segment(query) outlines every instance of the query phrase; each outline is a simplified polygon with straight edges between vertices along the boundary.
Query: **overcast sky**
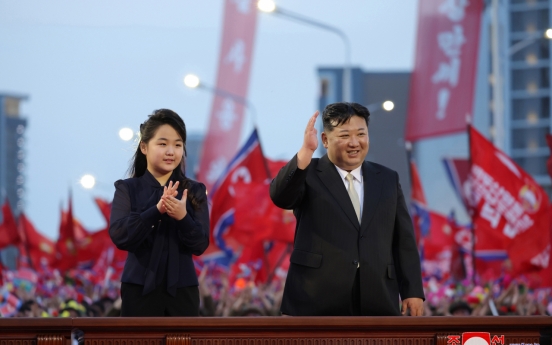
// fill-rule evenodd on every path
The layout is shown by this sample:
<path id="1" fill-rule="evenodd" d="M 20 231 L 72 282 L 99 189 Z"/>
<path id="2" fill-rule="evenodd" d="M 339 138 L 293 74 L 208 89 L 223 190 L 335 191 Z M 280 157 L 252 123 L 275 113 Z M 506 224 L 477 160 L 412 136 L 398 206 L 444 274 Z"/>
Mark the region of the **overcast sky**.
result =
<path id="1" fill-rule="evenodd" d="M 113 182 L 124 177 L 134 149 L 133 144 L 119 139 L 118 130 L 126 126 L 136 129 L 155 108 L 171 108 L 183 117 L 189 132 L 205 132 L 213 96 L 205 91 L 187 89 L 181 82 L 186 73 L 196 73 L 205 84 L 213 85 L 216 79 L 224 0 L 149 0 L 50 0 L 46 1 L 0 0 L 0 91 L 28 95 L 30 99 L 22 104 L 22 115 L 29 121 L 26 133 L 26 213 L 41 232 L 53 239 L 58 236 L 60 205 L 66 207 L 69 189 L 73 191 L 74 215 L 91 231 L 106 226 L 92 199 L 95 195 L 111 200 L 114 191 Z M 300 147 L 305 123 L 316 109 L 318 93 L 316 69 L 321 66 L 341 66 L 344 60 L 344 48 L 340 39 L 330 33 L 278 17 L 259 13 L 248 99 L 257 111 L 257 124 L 265 154 L 272 159 L 289 159 Z M 413 65 L 418 0 L 279 0 L 281 7 L 341 28 L 351 40 L 353 65 L 368 70 L 411 70 Z M 86 172 L 95 175 L 99 183 L 93 190 L 84 190 L 77 182 Z M 249 118 L 240 137 L 245 138 L 253 127 Z"/>

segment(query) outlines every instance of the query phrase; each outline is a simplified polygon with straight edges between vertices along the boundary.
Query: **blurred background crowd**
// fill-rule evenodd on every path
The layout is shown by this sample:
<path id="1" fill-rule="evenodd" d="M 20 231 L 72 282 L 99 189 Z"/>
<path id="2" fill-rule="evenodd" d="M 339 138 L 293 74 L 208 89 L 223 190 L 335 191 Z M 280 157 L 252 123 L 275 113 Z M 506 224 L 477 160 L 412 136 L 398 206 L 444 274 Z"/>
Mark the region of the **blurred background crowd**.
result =
<path id="1" fill-rule="evenodd" d="M 4 283 L 0 305 L 0 310 L 4 317 L 102 317 L 119 316 L 121 302 L 119 294 L 119 283 L 110 280 L 107 284 L 94 284 L 81 275 L 72 272 L 64 277 L 56 274 L 36 280 L 36 276 L 29 274 L 25 277 L 21 274 L 11 277 Z M 543 315 L 552 315 L 552 289 L 530 289 L 523 280 L 506 278 L 484 285 L 474 285 L 467 281 L 455 283 L 440 282 L 434 278 L 425 279 L 424 284 L 426 295 L 424 316 L 496 316 L 515 315 L 520 316 Z M 280 316 L 279 310 L 284 284 L 282 277 L 275 276 L 272 281 L 264 283 L 255 283 L 254 278 L 239 278 L 232 287 L 225 272 L 205 266 L 199 275 L 201 300 L 200 313 L 201 317 L 220 316 L 238 317 L 243 316 Z"/>

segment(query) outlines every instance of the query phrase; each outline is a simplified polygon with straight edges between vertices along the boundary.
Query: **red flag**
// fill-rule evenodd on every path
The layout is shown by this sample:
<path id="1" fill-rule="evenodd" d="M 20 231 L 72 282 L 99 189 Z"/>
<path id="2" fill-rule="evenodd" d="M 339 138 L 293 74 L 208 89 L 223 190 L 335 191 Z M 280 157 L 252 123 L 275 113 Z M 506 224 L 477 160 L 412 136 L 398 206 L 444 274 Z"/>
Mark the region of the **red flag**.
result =
<path id="1" fill-rule="evenodd" d="M 247 184 L 243 183 L 236 185 L 234 225 L 228 234 L 244 245 L 266 240 L 277 240 L 293 244 L 295 231 L 295 220 L 292 211 L 281 209 L 274 205 L 269 195 L 269 182 L 266 181 Z"/>
<path id="2" fill-rule="evenodd" d="M 449 275 L 452 250 L 454 242 L 454 236 L 452 228 L 447 217 L 438 213 L 429 210 L 429 214 L 431 227 L 428 235 L 423 238 L 423 255 L 422 266 L 426 275 L 437 276 L 445 278 Z"/>
<path id="3" fill-rule="evenodd" d="M 422 187 L 421 180 L 416 165 L 412 159 L 410 165 L 411 182 L 412 186 L 411 191 L 411 216 L 412 216 L 415 233 L 417 243 L 420 243 L 421 238 L 427 236 L 430 230 L 431 224 L 430 216 L 424 192 Z"/>
<path id="4" fill-rule="evenodd" d="M 483 0 L 458 1 L 422 0 L 419 2 L 418 19 L 418 27 L 415 65 L 411 80 L 406 131 L 406 140 L 413 141 L 428 137 L 466 130 L 466 120 L 472 113 L 479 40 L 481 15 L 483 8 Z"/>
<path id="5" fill-rule="evenodd" d="M 239 283 L 240 278 L 246 281 L 253 281 L 256 283 L 265 283 L 272 280 L 274 277 L 283 278 L 289 267 L 289 259 L 291 252 L 291 244 L 280 241 L 266 242 L 268 241 L 258 241 L 242 248 L 243 250 L 238 259 L 232 266 L 230 271 L 229 278 L 230 286 L 239 287 Z"/>
<path id="6" fill-rule="evenodd" d="M 20 263 L 21 267 L 26 267 L 30 263 L 33 269 L 39 272 L 48 272 L 54 261 L 55 255 L 55 246 L 54 242 L 36 230 L 34 226 L 24 213 L 22 213 L 19 218 L 18 226 L 22 239 L 22 243 L 19 248 L 20 254 Z"/>
<path id="7" fill-rule="evenodd" d="M 243 250 L 235 264 L 231 268 L 230 277 L 232 284 L 240 279 L 244 279 L 249 274 L 256 283 L 264 283 L 271 280 L 275 277 L 280 277 L 287 272 L 289 265 L 289 259 L 294 239 L 296 222 L 292 211 L 278 208 L 272 202 L 269 195 L 269 179 L 261 182 L 241 183 L 235 185 L 235 223 L 228 235 L 244 245 Z M 271 176 L 275 176 L 278 172 L 287 162 L 283 161 L 273 161 L 265 159 Z"/>
<path id="8" fill-rule="evenodd" d="M 0 286 L 4 286 L 4 276 L 3 274 L 4 268 L 0 259 Z"/>
<path id="9" fill-rule="evenodd" d="M 85 229 L 81 222 L 76 219 L 73 216 L 73 237 L 77 243 L 91 236 L 91 232 Z"/>
<path id="10" fill-rule="evenodd" d="M 453 238 L 451 251 L 450 274 L 452 279 L 457 282 L 464 280 L 467 276 L 467 272 L 465 262 L 465 254 L 471 252 L 471 250 L 467 250 L 469 251 L 464 250 L 464 243 L 461 242 L 462 235 L 462 231 L 464 231 L 464 227 L 460 226 L 457 224 L 453 213 L 448 218 L 448 222 L 452 229 L 452 234 Z M 470 244 L 470 249 L 471 249 L 471 242 Z"/>
<path id="11" fill-rule="evenodd" d="M 254 243 L 250 243 L 248 246 L 244 246 L 242 251 L 239 256 L 238 260 L 231 267 L 229 275 L 229 283 L 231 287 L 241 287 L 239 286 L 235 286 L 236 281 L 241 278 L 246 281 L 251 281 L 259 283 L 265 282 L 268 276 L 267 269 L 267 259 L 264 245 L 265 245 L 263 241 L 258 241 Z"/>
<path id="12" fill-rule="evenodd" d="M 478 249 L 475 254 L 477 275 L 482 283 L 494 281 L 502 276 L 506 273 L 510 273 L 505 266 L 505 261 L 507 258 L 506 250 L 498 248 L 502 245 L 497 244 L 485 237 L 486 232 L 477 238 L 481 242 L 478 246 Z M 451 260 L 460 260 L 460 256 L 463 256 L 464 264 L 464 268 L 459 261 L 451 262 L 451 274 L 460 277 L 464 275 L 465 268 L 465 276 L 473 276 L 473 255 L 472 251 L 473 245 L 473 232 L 471 224 L 465 225 L 461 225 L 454 222 L 453 229 L 455 240 Z M 454 271 L 452 265 L 456 271 Z"/>
<path id="13" fill-rule="evenodd" d="M 0 249 L 10 245 L 15 245 L 20 242 L 20 238 L 17 229 L 17 225 L 10 206 L 8 199 L 7 198 L 2 206 L 3 221 L 0 225 Z"/>
<path id="14" fill-rule="evenodd" d="M 476 237 L 476 251 L 491 241 L 507 250 L 515 274 L 519 274 L 539 270 L 548 267 L 550 252 L 550 235 L 549 200 L 544 190 L 535 182 L 531 176 L 515 163 L 512 159 L 496 148 L 478 132 L 470 126 L 470 146 L 472 161 L 470 176 L 472 191 L 471 205 L 473 209 L 473 219 Z"/>
<path id="15" fill-rule="evenodd" d="M 252 64 L 254 38 L 256 30 L 257 9 L 255 1 L 234 1 L 226 0 L 225 4 L 221 46 L 218 67 L 218 75 L 215 90 L 223 90 L 214 95 L 208 129 L 202 149 L 198 179 L 207 185 L 207 190 L 211 191 L 213 186 L 235 154 L 238 147 L 244 115 L 244 107 L 246 103 L 250 72 Z"/>
<path id="16" fill-rule="evenodd" d="M 209 194 L 212 206 L 211 207 L 210 234 L 211 237 L 210 246 L 202 256 L 204 261 L 217 260 L 222 264 L 227 266 L 234 257 L 240 246 L 235 239 L 230 236 L 231 228 L 235 225 L 234 216 L 236 200 L 236 186 L 241 184 L 260 183 L 264 181 L 269 177 L 265 160 L 261 150 L 260 144 L 256 129 L 245 144 L 227 167 L 221 177 L 214 186 Z"/>
<path id="17" fill-rule="evenodd" d="M 470 198 L 471 192 L 470 185 L 469 187 L 468 177 L 470 169 L 470 163 L 468 159 L 460 158 L 444 158 L 443 161 L 448 176 L 454 190 L 460 201 L 461 200 L 468 211 L 469 211 L 468 199 Z"/>
<path id="18" fill-rule="evenodd" d="M 410 163 L 411 181 L 412 185 L 411 196 L 412 200 L 415 201 L 424 206 L 427 207 L 427 204 L 424 192 L 422 187 L 421 180 L 416 164 L 411 159 Z"/>
<path id="19" fill-rule="evenodd" d="M 72 207 L 72 199 L 70 196 L 69 201 L 69 207 L 67 212 L 61 211 L 61 221 L 59 231 L 59 236 L 55 246 L 56 249 L 54 267 L 59 269 L 62 272 L 77 266 L 77 246 L 75 236 L 75 228 Z"/>
<path id="20" fill-rule="evenodd" d="M 77 219 L 73 219 L 74 231 L 74 236 L 76 251 L 76 255 L 77 267 L 82 268 L 92 268 L 99 256 L 107 247 L 111 241 L 107 231 L 107 228 L 96 232 L 91 232 L 85 229 Z"/>
<path id="21" fill-rule="evenodd" d="M 103 216 L 108 224 L 109 224 L 110 219 L 111 207 L 111 203 L 110 203 L 105 200 L 96 197 L 94 199 Z"/>

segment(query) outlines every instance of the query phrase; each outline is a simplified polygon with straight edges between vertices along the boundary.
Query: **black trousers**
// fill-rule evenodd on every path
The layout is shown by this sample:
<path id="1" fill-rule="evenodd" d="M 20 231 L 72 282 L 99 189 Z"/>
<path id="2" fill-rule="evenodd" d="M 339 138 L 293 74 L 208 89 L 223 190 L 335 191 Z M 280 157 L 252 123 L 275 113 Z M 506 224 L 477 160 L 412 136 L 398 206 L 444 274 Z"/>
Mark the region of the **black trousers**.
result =
<path id="1" fill-rule="evenodd" d="M 199 291 L 197 286 L 178 288 L 176 296 L 170 296 L 164 283 L 153 291 L 143 296 L 142 297 L 143 286 L 129 283 L 121 283 L 121 296 L 122 300 L 121 315 L 125 317 L 130 316 L 199 316 Z"/>

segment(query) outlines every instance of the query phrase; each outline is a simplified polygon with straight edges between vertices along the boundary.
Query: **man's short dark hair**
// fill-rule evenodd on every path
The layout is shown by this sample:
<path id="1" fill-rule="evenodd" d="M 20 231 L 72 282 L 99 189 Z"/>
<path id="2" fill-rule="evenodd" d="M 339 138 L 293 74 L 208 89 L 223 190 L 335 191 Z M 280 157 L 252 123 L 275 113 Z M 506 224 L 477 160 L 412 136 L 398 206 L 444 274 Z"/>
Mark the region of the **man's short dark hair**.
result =
<path id="1" fill-rule="evenodd" d="M 347 122 L 354 116 L 358 116 L 364 118 L 368 127 L 370 113 L 366 107 L 360 104 L 352 102 L 339 102 L 327 105 L 323 112 L 322 118 L 324 130 L 330 133 L 336 127 L 341 125 Z"/>

